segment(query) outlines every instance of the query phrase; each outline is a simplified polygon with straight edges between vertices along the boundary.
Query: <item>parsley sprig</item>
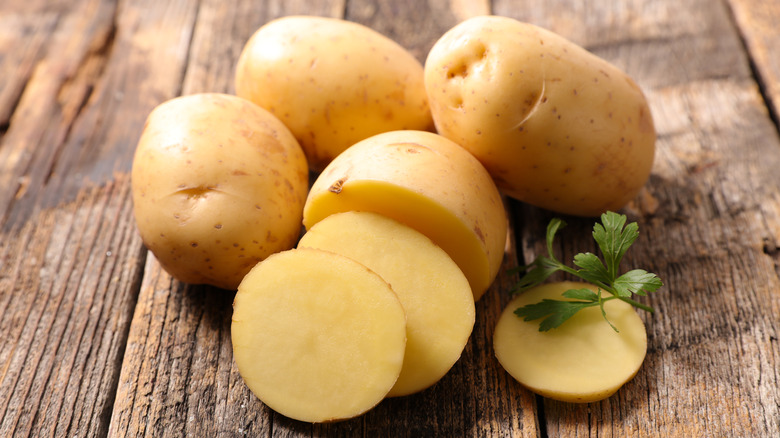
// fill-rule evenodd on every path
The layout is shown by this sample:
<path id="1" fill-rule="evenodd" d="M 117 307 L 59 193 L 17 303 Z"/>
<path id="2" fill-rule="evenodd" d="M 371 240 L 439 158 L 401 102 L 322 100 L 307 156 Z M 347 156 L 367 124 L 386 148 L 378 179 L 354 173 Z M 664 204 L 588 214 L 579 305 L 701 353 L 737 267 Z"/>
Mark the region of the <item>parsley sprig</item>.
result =
<path id="1" fill-rule="evenodd" d="M 553 241 L 558 231 L 566 225 L 562 219 L 552 219 L 547 228 L 546 237 L 548 256 L 540 255 L 530 264 L 516 268 L 515 272 L 525 272 L 511 293 L 519 293 L 539 285 L 557 271 L 562 271 L 594 284 L 597 288 L 596 292 L 588 288 L 567 290 L 561 295 L 570 300 L 555 300 L 547 299 L 518 308 L 513 313 L 527 321 L 542 319 L 538 331 L 546 331 L 558 327 L 580 310 L 599 305 L 603 317 L 617 333 L 618 329 L 608 320 L 604 306 L 605 302 L 615 299 L 625 301 L 633 306 L 652 313 L 655 309 L 631 299 L 633 294 L 645 296 L 649 292 L 657 291 L 663 284 L 658 276 L 641 269 L 634 269 L 619 275 L 619 265 L 627 250 L 638 238 L 638 225 L 634 222 L 626 225 L 626 216 L 611 212 L 606 212 L 601 217 L 601 222 L 594 225 L 593 236 L 599 247 L 603 260 L 593 253 L 580 253 L 575 256 L 573 262 L 579 269 L 572 268 L 560 262 L 553 253 Z"/>

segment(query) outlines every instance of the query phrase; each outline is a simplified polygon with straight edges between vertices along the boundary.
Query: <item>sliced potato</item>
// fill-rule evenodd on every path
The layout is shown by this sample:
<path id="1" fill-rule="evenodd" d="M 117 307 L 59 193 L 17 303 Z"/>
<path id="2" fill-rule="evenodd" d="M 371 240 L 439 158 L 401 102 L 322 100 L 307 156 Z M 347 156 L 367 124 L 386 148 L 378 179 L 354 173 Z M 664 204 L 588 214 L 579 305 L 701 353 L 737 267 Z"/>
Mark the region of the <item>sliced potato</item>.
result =
<path id="1" fill-rule="evenodd" d="M 332 215 L 313 226 L 299 242 L 299 248 L 309 247 L 332 251 L 356 260 L 377 273 L 390 284 L 400 300 L 407 314 L 407 341 L 403 367 L 397 382 L 387 396 L 409 395 L 429 387 L 441 379 L 459 358 L 473 329 L 475 318 L 475 305 L 469 283 L 459 268 L 445 252 L 424 235 L 392 219 L 371 212 L 345 212 Z"/>
<path id="2" fill-rule="evenodd" d="M 494 332 L 494 348 L 498 361 L 519 382 L 534 392 L 543 396 L 567 402 L 592 402 L 607 398 L 636 375 L 646 355 L 647 342 L 645 326 L 630 304 L 617 300 L 612 300 L 604 304 L 608 318 L 618 329 L 618 334 L 605 321 L 598 307 L 590 307 L 580 311 L 557 328 L 544 332 L 538 332 L 539 321 L 525 321 L 513 313 L 517 308 L 546 299 L 564 300 L 560 294 L 569 289 L 596 288 L 588 284 L 573 282 L 561 282 L 541 285 L 520 295 L 509 303 L 500 317 Z"/>
<path id="3" fill-rule="evenodd" d="M 296 249 L 275 254 L 254 267 L 240 284 L 235 299 L 231 333 L 235 360 L 242 378 L 253 393 L 270 408 L 285 416 L 302 421 L 315 422 L 333 421 L 353 417 L 365 412 L 382 400 L 395 383 L 402 368 L 406 339 L 406 322 L 403 308 L 392 289 L 380 276 L 354 260 L 334 253 L 312 249 Z"/>
<path id="4" fill-rule="evenodd" d="M 471 285 L 475 300 L 480 298 L 488 288 L 497 274 L 503 258 L 507 228 L 507 218 L 499 192 L 487 171 L 472 155 L 455 143 L 434 133 L 419 131 L 394 131 L 373 136 L 354 145 L 334 159 L 314 182 L 305 203 L 303 222 L 307 229 L 331 214 L 351 210 L 376 212 L 399 221 L 426 235 L 449 254 L 465 274 Z"/>

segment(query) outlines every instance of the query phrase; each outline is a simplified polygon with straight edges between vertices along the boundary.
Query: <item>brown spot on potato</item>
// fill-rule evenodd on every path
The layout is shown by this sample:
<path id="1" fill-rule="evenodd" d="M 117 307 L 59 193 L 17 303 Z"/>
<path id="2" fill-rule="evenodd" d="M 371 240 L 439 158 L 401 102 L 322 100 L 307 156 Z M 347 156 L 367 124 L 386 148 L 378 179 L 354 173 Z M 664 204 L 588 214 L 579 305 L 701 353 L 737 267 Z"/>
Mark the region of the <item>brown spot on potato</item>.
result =
<path id="1" fill-rule="evenodd" d="M 481 240 L 484 244 L 486 241 L 485 237 L 481 229 L 478 225 L 475 225 L 474 230 L 475 233 L 480 240 L 480 242 Z"/>
<path id="2" fill-rule="evenodd" d="M 331 185 L 327 190 L 335 194 L 339 194 L 343 188 L 343 184 L 346 182 L 347 178 L 345 177 L 339 179 Z"/>

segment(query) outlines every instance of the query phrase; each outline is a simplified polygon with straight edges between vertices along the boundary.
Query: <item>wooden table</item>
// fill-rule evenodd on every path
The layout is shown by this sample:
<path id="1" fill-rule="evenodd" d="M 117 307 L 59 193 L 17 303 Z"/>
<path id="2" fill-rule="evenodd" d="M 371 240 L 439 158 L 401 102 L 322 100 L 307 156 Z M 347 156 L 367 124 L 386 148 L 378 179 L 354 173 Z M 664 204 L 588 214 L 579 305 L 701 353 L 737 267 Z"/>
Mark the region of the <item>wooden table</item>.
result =
<path id="1" fill-rule="evenodd" d="M 559 0 L 427 0 L 235 0 L 3 0 L 0 11 L 0 436 L 368 436 L 593 436 L 780 437 L 780 81 L 780 4 L 772 0 L 603 0 L 586 2 Z M 647 91 L 658 133 L 655 167 L 647 187 L 623 212 L 639 222 L 641 235 L 627 261 L 660 274 L 666 287 L 642 301 L 657 308 L 655 314 L 644 314 L 650 348 L 641 372 L 615 395 L 599 403 L 576 405 L 542 399 L 525 390 L 502 370 L 492 354 L 491 332 L 516 277 L 503 272 L 478 306 L 476 327 L 461 359 L 440 383 L 417 395 L 387 400 L 362 417 L 334 424 L 314 425 L 289 420 L 269 410 L 247 390 L 232 361 L 230 331 L 232 292 L 174 282 L 143 247 L 132 217 L 129 173 L 133 151 L 148 112 L 160 102 L 178 95 L 207 91 L 232 92 L 233 67 L 244 42 L 261 24 L 280 15 L 299 14 L 335 16 L 363 23 L 397 40 L 423 61 L 433 42 L 448 28 L 469 16 L 490 13 L 515 17 L 556 31 L 627 71 Z M 508 199 L 511 225 L 505 268 L 529 261 L 543 250 L 542 232 L 552 214 Z M 579 251 L 595 250 L 589 235 L 592 219 L 567 218 L 569 225 L 556 249 L 565 261 Z"/>

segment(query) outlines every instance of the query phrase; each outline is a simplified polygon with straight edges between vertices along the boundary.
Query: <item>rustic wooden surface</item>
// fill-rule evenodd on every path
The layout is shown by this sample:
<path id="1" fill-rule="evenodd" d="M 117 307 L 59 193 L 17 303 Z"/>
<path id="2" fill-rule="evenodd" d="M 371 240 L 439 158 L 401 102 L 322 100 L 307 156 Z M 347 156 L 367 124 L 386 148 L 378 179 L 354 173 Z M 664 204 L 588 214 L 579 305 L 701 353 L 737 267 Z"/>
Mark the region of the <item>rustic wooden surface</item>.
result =
<path id="1" fill-rule="evenodd" d="M 776 437 L 780 435 L 780 144 L 778 121 L 780 106 L 780 4 L 772 0 L 602 0 L 587 2 L 560 0 L 293 0 L 134 0 L 4 0 L 0 8 L 0 436 L 487 436 L 721 436 Z M 362 417 L 334 424 L 312 425 L 290 420 L 269 410 L 246 389 L 233 363 L 230 342 L 231 292 L 177 283 L 146 253 L 134 227 L 129 192 L 130 159 L 147 113 L 159 103 L 174 96 L 204 91 L 232 92 L 232 69 L 244 42 L 256 28 L 272 18 L 292 14 L 335 16 L 363 23 L 399 41 L 422 61 L 436 38 L 463 18 L 488 13 L 510 16 L 554 30 L 621 67 L 637 80 L 650 100 L 659 136 L 654 170 L 646 189 L 623 211 L 640 224 L 641 237 L 628 259 L 659 274 L 667 285 L 645 301 L 658 311 L 644 316 L 650 341 L 647 359 L 636 378 L 607 400 L 582 406 L 538 398 L 513 381 L 494 360 L 491 343 L 492 328 L 515 278 L 503 273 L 479 304 L 476 328 L 461 359 L 441 382 L 420 394 L 386 401 Z M 543 250 L 542 232 L 552 214 L 508 200 L 512 223 L 504 266 L 517 266 Z M 571 218 L 556 249 L 566 260 L 579 251 L 594 249 L 588 234 L 592 220 Z"/>

